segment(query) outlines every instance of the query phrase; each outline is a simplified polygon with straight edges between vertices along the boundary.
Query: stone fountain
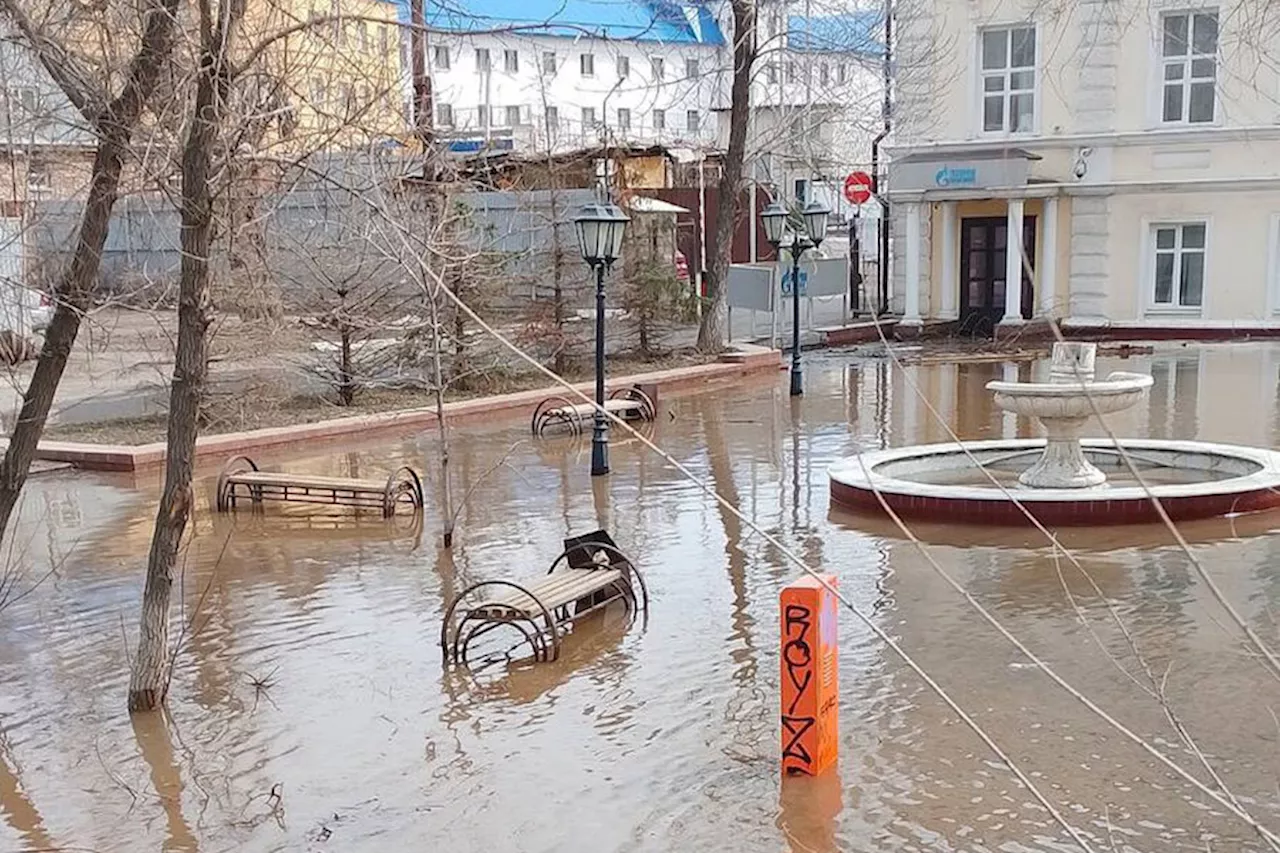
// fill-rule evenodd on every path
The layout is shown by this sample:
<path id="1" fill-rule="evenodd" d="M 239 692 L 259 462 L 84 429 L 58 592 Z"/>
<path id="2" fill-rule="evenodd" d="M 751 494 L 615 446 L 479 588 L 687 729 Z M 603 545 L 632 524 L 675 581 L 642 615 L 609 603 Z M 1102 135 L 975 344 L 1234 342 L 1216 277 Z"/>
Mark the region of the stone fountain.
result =
<path id="1" fill-rule="evenodd" d="M 1096 344 L 1059 342 L 1053 348 L 1048 381 L 1030 383 L 994 381 L 987 384 L 999 409 L 1039 419 L 1046 433 L 1045 439 L 1001 439 L 900 447 L 863 453 L 837 461 L 829 470 L 832 503 L 860 511 L 908 516 L 954 524 L 1026 525 L 1028 514 L 1047 525 L 1109 525 L 1160 520 L 1156 501 L 1170 518 L 1183 519 L 1249 512 L 1280 507 L 1280 451 L 1183 439 L 1081 438 L 1092 418 L 1121 411 L 1140 403 L 1153 383 L 1151 375 L 1113 371 L 1104 380 L 1095 379 Z"/>
<path id="2" fill-rule="evenodd" d="M 1046 434 L 1045 448 L 1037 462 L 1018 477 L 1023 486 L 1034 488 L 1067 489 L 1099 486 L 1106 482 L 1106 475 L 1086 458 L 1080 442 L 1080 433 L 1091 417 L 1104 415 L 1128 409 L 1140 401 L 1154 382 L 1150 375 L 1114 371 L 1105 380 L 1095 381 L 1096 344 L 1058 342 L 1053 345 L 1049 381 L 1044 383 L 991 381 L 985 387 L 994 392 L 994 402 L 1002 410 L 1036 418 L 1042 423 Z"/>

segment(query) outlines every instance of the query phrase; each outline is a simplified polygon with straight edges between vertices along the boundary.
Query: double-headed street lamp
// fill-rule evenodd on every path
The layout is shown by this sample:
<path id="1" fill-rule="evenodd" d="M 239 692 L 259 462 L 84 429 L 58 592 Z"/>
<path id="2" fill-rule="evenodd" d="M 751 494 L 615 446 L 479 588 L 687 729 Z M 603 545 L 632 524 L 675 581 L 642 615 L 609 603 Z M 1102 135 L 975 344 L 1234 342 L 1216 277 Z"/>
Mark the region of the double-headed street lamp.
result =
<path id="1" fill-rule="evenodd" d="M 582 257 L 596 273 L 595 388 L 596 408 L 592 443 L 591 474 L 595 476 L 608 474 L 608 423 L 604 413 L 605 399 L 605 302 L 604 283 L 605 273 L 620 256 L 626 227 L 629 219 L 622 210 L 612 203 L 593 202 L 583 206 L 574 221 Z"/>
<path id="2" fill-rule="evenodd" d="M 766 237 L 781 257 L 781 249 L 785 248 L 790 252 L 792 261 L 791 278 L 791 291 L 793 307 L 792 361 L 790 391 L 791 396 L 800 396 L 803 392 L 800 346 L 800 309 L 799 305 L 800 289 L 800 259 L 806 249 L 818 247 L 824 239 L 830 210 L 816 200 L 808 203 L 799 214 L 803 224 L 803 234 L 799 228 L 787 229 L 787 223 L 792 214 L 775 199 L 761 213 Z"/>

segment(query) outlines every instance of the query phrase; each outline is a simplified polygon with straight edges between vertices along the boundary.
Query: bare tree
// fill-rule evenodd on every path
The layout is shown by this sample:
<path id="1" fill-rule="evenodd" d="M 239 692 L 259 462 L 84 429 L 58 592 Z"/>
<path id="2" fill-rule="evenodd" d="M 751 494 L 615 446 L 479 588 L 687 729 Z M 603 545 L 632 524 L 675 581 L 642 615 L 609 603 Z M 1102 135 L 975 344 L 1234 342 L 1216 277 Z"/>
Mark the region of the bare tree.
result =
<path id="1" fill-rule="evenodd" d="M 208 374 L 208 330 L 212 320 L 210 292 L 210 263 L 214 234 L 213 160 L 233 75 L 229 51 L 245 7 L 242 0 L 219 0 L 216 10 L 209 0 L 198 0 L 199 42 L 194 101 L 181 159 L 181 238 L 182 256 L 179 287 L 179 327 L 169 411 L 165 478 L 148 559 L 137 650 L 132 667 L 128 699 L 129 712 L 152 711 L 163 703 L 168 687 L 170 595 L 178 549 L 194 503 L 191 485 L 200 409 Z"/>
<path id="2" fill-rule="evenodd" d="M 726 335 L 727 279 L 732 256 L 733 236 L 738 215 L 737 206 L 743 176 L 747 136 L 750 121 L 752 73 L 757 54 L 756 31 L 756 8 L 754 0 L 730 0 L 733 20 L 733 66 L 731 90 L 729 143 L 723 162 L 718 194 L 719 200 L 715 225 L 715 253 L 711 261 L 706 283 L 707 301 L 698 331 L 697 348 L 704 352 L 718 352 L 724 348 Z"/>
<path id="3" fill-rule="evenodd" d="M 173 43 L 180 0 L 145 0 L 141 40 L 115 95 L 93 88 L 91 71 L 69 49 L 35 24 L 17 0 L 0 0 L 0 11 L 10 19 L 68 99 L 78 109 L 99 139 L 73 256 L 55 283 L 56 308 L 0 468 L 0 536 L 8 529 L 85 312 L 90 306 L 113 209 L 118 198 L 122 173 L 129 156 L 132 137 L 168 63 Z"/>

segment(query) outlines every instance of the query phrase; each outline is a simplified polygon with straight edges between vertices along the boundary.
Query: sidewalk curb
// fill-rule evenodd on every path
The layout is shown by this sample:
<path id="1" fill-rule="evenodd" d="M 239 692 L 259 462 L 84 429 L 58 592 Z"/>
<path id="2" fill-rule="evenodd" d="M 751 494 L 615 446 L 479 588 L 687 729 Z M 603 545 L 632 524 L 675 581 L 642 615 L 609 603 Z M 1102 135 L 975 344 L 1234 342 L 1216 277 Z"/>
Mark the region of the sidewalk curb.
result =
<path id="1" fill-rule="evenodd" d="M 345 438 L 404 435 L 434 427 L 436 420 L 434 408 L 425 407 L 200 437 L 196 446 L 196 462 L 224 458 L 251 451 L 297 449 L 301 444 Z M 700 390 L 752 375 L 775 375 L 781 367 L 780 351 L 747 344 L 734 344 L 734 350 L 720 357 L 718 362 L 611 378 L 609 385 L 656 384 L 663 395 Z M 37 459 L 70 463 L 83 470 L 129 472 L 162 464 L 166 454 L 164 441 L 133 446 L 54 441 L 40 441 Z M 540 400 L 564 391 L 557 386 L 447 403 L 444 407 L 450 426 L 491 419 L 495 415 L 506 417 L 526 416 Z M 589 381 L 574 384 L 574 388 L 589 394 L 595 385 Z"/>

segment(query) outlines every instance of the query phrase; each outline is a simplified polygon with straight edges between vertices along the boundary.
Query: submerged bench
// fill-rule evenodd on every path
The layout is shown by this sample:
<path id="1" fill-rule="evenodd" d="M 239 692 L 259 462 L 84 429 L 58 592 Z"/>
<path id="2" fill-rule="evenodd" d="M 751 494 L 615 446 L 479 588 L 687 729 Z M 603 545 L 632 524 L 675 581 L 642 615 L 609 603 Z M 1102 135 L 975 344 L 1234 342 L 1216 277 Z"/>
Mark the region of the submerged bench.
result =
<path id="1" fill-rule="evenodd" d="M 648 608 L 648 592 L 641 575 L 604 530 L 565 540 L 565 548 L 542 579 L 523 583 L 506 580 L 489 580 L 470 585 L 450 603 L 442 623 L 440 641 L 445 666 L 465 664 L 472 641 L 502 627 L 515 628 L 524 638 L 514 648 L 527 644 L 532 650 L 534 661 L 554 661 L 559 655 L 561 641 L 575 621 L 620 601 L 631 615 Z"/>
<path id="2" fill-rule="evenodd" d="M 566 397 L 557 395 L 543 400 L 536 407 L 531 420 L 531 431 L 536 436 L 542 436 L 547 429 L 563 426 L 576 436 L 582 434 L 585 424 L 590 424 L 594 418 L 595 406 L 585 403 L 574 403 Z M 605 410 L 621 419 L 652 421 L 656 416 L 657 388 L 652 385 L 635 385 L 616 389 L 605 400 Z"/>
<path id="3" fill-rule="evenodd" d="M 378 510 L 384 518 L 393 517 L 399 504 L 406 504 L 417 514 L 423 509 L 423 493 L 420 478 L 411 468 L 403 467 L 394 470 L 385 481 L 352 479 L 280 472 L 263 471 L 247 456 L 236 456 L 227 463 L 219 477 L 217 485 L 216 506 L 219 512 L 234 511 L 240 499 L 247 499 L 256 507 L 267 501 L 293 502 Z"/>

